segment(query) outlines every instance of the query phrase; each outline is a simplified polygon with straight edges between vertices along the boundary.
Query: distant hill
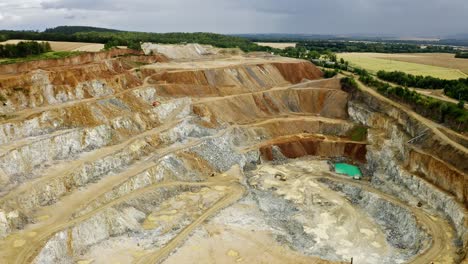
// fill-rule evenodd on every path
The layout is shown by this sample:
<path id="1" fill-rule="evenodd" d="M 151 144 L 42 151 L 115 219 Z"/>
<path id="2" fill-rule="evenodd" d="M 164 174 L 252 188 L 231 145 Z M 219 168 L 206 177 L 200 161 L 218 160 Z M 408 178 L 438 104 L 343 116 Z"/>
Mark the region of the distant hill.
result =
<path id="1" fill-rule="evenodd" d="M 57 41 L 80 42 L 102 43 L 103 44 L 111 43 L 115 46 L 131 46 L 136 45 L 141 42 L 147 42 L 171 44 L 192 43 L 207 44 L 222 48 L 239 48 L 245 51 L 270 51 L 271 47 L 263 47 L 256 44 L 247 39 L 235 36 L 204 32 L 186 33 L 182 32 L 170 33 L 137 32 L 133 31 L 124 31 L 112 29 L 94 27 L 80 26 L 60 26 L 48 29 L 42 32 L 30 31 L 0 30 L 0 41 L 12 39 L 40 40 Z"/>
<path id="2" fill-rule="evenodd" d="M 83 26 L 60 26 L 53 28 L 49 28 L 44 31 L 44 33 L 50 33 L 69 34 L 73 34 L 81 32 L 121 32 L 123 31 L 112 29 L 95 27 Z"/>
<path id="3" fill-rule="evenodd" d="M 445 39 L 449 39 L 462 40 L 468 40 L 468 33 L 462 33 L 458 34 L 452 35 L 446 37 Z"/>
<path id="4" fill-rule="evenodd" d="M 259 42 L 269 41 L 280 42 L 302 41 L 311 40 L 324 40 L 335 39 L 340 38 L 334 35 L 330 35 L 308 34 L 291 34 L 283 33 L 285 34 L 277 33 L 270 34 L 234 34 L 231 36 L 246 38 L 252 41 Z"/>

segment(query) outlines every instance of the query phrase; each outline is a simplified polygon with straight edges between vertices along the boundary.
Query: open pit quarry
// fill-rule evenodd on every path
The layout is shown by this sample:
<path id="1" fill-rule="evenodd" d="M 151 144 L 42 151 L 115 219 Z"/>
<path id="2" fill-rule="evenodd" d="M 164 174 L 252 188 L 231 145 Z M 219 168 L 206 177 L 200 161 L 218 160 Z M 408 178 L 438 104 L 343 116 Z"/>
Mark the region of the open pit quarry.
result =
<path id="1" fill-rule="evenodd" d="M 352 263 L 466 263 L 468 240 L 468 169 L 467 138 L 428 120 L 363 86 L 356 90 L 343 89 L 339 78 L 323 79 L 321 71 L 310 62 L 259 53 L 251 54 L 199 45 L 163 45 L 144 43 L 144 54 L 123 50 L 83 54 L 72 58 L 0 66 L 0 263 L 81 263 Z M 361 180 L 335 173 L 332 166 L 336 161 L 358 165 L 364 175 Z"/>

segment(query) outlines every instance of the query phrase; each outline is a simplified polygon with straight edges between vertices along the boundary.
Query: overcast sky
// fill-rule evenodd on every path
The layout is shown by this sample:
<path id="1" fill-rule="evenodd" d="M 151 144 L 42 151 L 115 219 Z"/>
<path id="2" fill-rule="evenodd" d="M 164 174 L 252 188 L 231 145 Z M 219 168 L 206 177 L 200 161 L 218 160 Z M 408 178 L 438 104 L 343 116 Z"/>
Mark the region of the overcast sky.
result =
<path id="1" fill-rule="evenodd" d="M 172 32 L 178 31 L 191 32 L 198 31 L 224 33 L 300 33 L 323 34 L 351 34 L 358 33 L 391 34 L 402 36 L 441 36 L 459 33 L 468 33 L 468 0 L 0 0 L 0 29 L 43 29 L 60 25 L 82 25 L 104 27 L 135 31 Z"/>

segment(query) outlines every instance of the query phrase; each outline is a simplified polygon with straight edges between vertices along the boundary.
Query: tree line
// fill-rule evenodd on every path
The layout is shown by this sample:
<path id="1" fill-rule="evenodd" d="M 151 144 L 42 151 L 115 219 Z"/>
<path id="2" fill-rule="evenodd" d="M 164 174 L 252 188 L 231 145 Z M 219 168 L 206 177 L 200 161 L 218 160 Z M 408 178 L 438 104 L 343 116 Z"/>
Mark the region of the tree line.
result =
<path id="1" fill-rule="evenodd" d="M 51 45 L 47 42 L 25 41 L 27 42 L 20 42 L 16 44 L 10 44 L 0 45 L 0 58 L 22 58 L 27 57 L 33 55 L 37 55 L 51 51 Z"/>
<path id="2" fill-rule="evenodd" d="M 87 26 L 58 26 L 53 28 L 48 28 L 43 32 L 46 33 L 55 33 L 68 34 L 72 34 L 80 32 L 122 32 L 119 30 L 111 29 L 107 28 L 103 28 Z"/>
<path id="3" fill-rule="evenodd" d="M 359 80 L 365 84 L 376 89 L 380 93 L 394 100 L 405 103 L 411 106 L 414 111 L 428 118 L 440 123 L 444 123 L 449 127 L 455 130 L 462 131 L 468 131 L 468 112 L 464 107 L 463 100 L 458 104 L 451 103 L 442 101 L 437 99 L 422 95 L 405 87 L 399 86 L 395 87 L 387 83 L 378 80 L 369 74 L 366 70 L 359 69 Z"/>
<path id="4" fill-rule="evenodd" d="M 330 40 L 316 40 L 314 41 L 302 41 L 297 43 L 297 47 L 303 47 L 309 50 L 314 50 L 319 52 L 327 50 L 333 52 L 363 52 L 386 53 L 455 53 L 455 49 L 453 47 L 436 45 L 423 45 L 415 44 L 395 43 L 373 42 Z"/>
<path id="5" fill-rule="evenodd" d="M 459 100 L 468 100 L 468 78 L 461 78 L 457 80 L 449 80 L 437 78 L 429 76 L 417 76 L 398 71 L 390 72 L 382 71 L 377 72 L 377 77 L 385 81 L 391 82 L 400 85 L 410 87 L 426 89 L 443 89 L 445 94 L 450 97 Z"/>
<path id="6" fill-rule="evenodd" d="M 463 58 L 468 59 L 468 52 L 457 52 L 455 56 L 455 58 Z"/>
<path id="7" fill-rule="evenodd" d="M 238 37 L 211 33 L 160 33 L 138 32 L 120 31 L 104 29 L 83 27 L 60 27 L 55 29 L 49 29 L 44 32 L 30 31 L 0 31 L 0 37 L 5 40 L 10 39 L 24 39 L 35 40 L 58 41 L 83 42 L 103 43 L 101 44 L 112 43 L 108 46 L 131 46 L 141 42 L 149 42 L 169 44 L 190 43 L 195 43 L 211 45 L 222 48 L 239 48 L 244 51 L 265 51 L 270 52 L 276 50 L 269 47 L 262 47 L 246 39 Z"/>

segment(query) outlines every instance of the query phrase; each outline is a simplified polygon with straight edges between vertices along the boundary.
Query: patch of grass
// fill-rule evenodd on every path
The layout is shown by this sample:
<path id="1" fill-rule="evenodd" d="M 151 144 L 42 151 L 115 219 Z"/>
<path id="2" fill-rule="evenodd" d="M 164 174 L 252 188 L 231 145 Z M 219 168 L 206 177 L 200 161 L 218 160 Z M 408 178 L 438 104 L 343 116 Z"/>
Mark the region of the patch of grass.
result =
<path id="1" fill-rule="evenodd" d="M 137 66 L 144 66 L 150 64 L 145 62 L 139 62 L 137 61 L 133 63 Z"/>
<path id="2" fill-rule="evenodd" d="M 29 89 L 26 89 L 22 87 L 15 87 L 14 86 L 13 91 L 17 92 L 21 92 L 25 94 L 25 95 L 29 95 Z"/>
<path id="3" fill-rule="evenodd" d="M 367 136 L 367 132 L 368 128 L 364 126 L 357 126 L 348 132 L 348 136 L 351 140 L 356 141 L 362 141 L 366 140 Z"/>
<path id="4" fill-rule="evenodd" d="M 57 51 L 53 52 L 49 52 L 38 55 L 30 56 L 23 58 L 18 58 L 4 59 L 0 61 L 0 65 L 3 64 L 10 64 L 24 62 L 40 60 L 54 59 L 58 59 L 63 58 L 75 56 L 80 54 L 83 52 L 77 51 Z"/>
<path id="5" fill-rule="evenodd" d="M 443 79 L 454 79 L 465 78 L 468 76 L 459 70 L 423 64 L 399 61 L 388 59 L 371 57 L 375 55 L 368 55 L 364 53 L 352 53 L 350 54 L 338 54 L 338 57 L 349 61 L 351 66 L 359 67 L 365 69 L 374 74 L 381 70 L 386 71 L 400 71 L 414 75 L 418 75 L 429 76 L 435 77 Z"/>

